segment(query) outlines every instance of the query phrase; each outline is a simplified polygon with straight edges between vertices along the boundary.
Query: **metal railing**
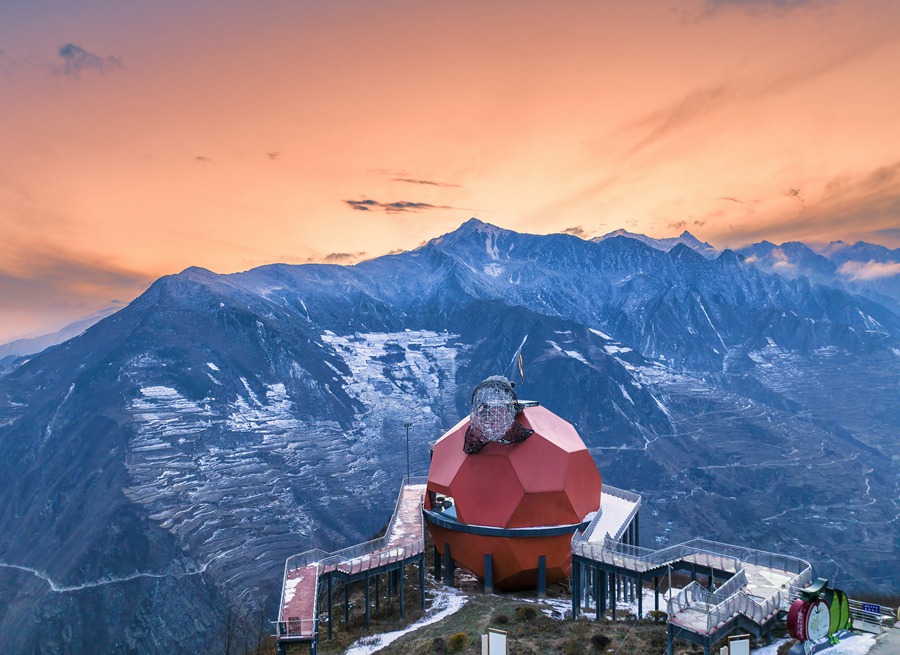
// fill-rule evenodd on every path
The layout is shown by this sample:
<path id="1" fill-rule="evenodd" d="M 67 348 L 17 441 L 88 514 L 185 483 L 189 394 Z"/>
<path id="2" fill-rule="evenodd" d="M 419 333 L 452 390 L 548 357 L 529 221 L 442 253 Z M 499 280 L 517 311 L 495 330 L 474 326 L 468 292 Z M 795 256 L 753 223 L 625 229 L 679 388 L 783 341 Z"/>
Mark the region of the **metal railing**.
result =
<path id="1" fill-rule="evenodd" d="M 320 574 L 328 570 L 339 570 L 350 575 L 396 562 L 424 552 L 424 525 L 419 538 L 415 542 L 389 547 L 389 543 L 400 509 L 404 491 L 407 486 L 414 486 L 428 483 L 426 477 L 403 478 L 393 513 L 385 532 L 381 537 L 329 553 L 317 548 L 290 557 L 286 560 L 281 597 L 283 603 L 290 573 L 300 568 L 316 565 L 316 579 Z M 316 597 L 313 616 L 316 616 Z M 296 619 L 302 623 L 308 619 Z M 279 611 L 279 619 L 285 618 L 280 616 L 282 607 Z M 279 623 L 290 623 L 290 621 L 279 621 Z"/>
<path id="2" fill-rule="evenodd" d="M 315 636 L 317 627 L 316 619 L 309 619 L 289 618 L 289 619 L 275 622 L 276 628 L 276 637 L 280 639 L 284 638 L 307 639 L 311 639 Z"/>
<path id="3" fill-rule="evenodd" d="M 325 559 L 331 560 L 336 557 L 351 559 L 386 548 L 397 519 L 405 487 L 413 485 L 426 484 L 427 478 L 421 477 L 412 477 L 408 479 L 404 477 L 395 505 L 394 511 L 384 534 L 372 540 L 336 551 L 328 552 L 318 549 L 314 549 L 292 556 L 287 559 L 285 567 L 286 573 L 315 562 L 320 562 Z M 424 526 L 423 528 L 422 538 L 424 541 Z"/>
<path id="4" fill-rule="evenodd" d="M 717 591 L 709 591 L 695 581 L 691 583 L 667 601 L 667 610 L 670 617 L 691 608 L 706 615 L 706 629 L 707 635 L 739 613 L 758 624 L 762 624 L 777 611 L 787 609 L 792 587 L 807 585 L 811 580 L 811 565 L 804 560 L 791 556 L 701 539 L 695 539 L 659 550 L 655 550 L 629 545 L 607 537 L 602 544 L 587 541 L 598 520 L 596 516 L 584 534 L 576 532 L 571 540 L 573 554 L 631 571 L 642 573 L 681 561 L 715 570 L 735 573 Z M 743 592 L 748 582 L 746 564 L 792 574 L 784 589 L 767 598 L 756 599 Z M 605 491 L 622 492 L 617 489 L 606 487 Z"/>
<path id="5" fill-rule="evenodd" d="M 640 508 L 641 500 L 641 496 L 634 492 L 604 484 L 601 486 L 601 494 L 616 497 L 634 503 L 634 506 L 621 524 L 618 532 L 613 538 L 617 540 L 621 538 L 624 530 L 633 520 Z M 602 503 L 600 509 L 585 531 L 583 536 L 584 540 L 590 540 L 596 527 L 602 518 Z"/>

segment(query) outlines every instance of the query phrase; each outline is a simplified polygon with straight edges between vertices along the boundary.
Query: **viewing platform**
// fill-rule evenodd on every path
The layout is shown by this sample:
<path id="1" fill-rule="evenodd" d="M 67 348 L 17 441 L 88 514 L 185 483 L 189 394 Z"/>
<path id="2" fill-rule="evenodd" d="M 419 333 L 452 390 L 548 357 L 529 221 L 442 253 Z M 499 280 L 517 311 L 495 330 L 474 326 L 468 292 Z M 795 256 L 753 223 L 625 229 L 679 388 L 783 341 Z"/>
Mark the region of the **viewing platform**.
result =
<path id="1" fill-rule="evenodd" d="M 620 596 L 636 595 L 639 615 L 643 612 L 641 590 L 645 581 L 652 580 L 656 595 L 655 609 L 659 609 L 660 578 L 672 571 L 689 572 L 693 581 L 667 601 L 669 654 L 675 637 L 700 645 L 708 655 L 714 643 L 737 629 L 742 629 L 756 636 L 768 636 L 780 613 L 787 610 L 796 588 L 806 586 L 812 578 L 810 564 L 798 558 L 699 539 L 657 550 L 640 547 L 637 542 L 637 523 L 640 495 L 604 485 L 600 510 L 583 533 L 576 533 L 572 538 L 573 617 L 581 611 L 583 598 L 592 600 L 598 618 L 605 614 L 608 600 L 614 619 L 616 598 Z M 707 575 L 707 589 L 697 582 L 697 575 Z"/>
<path id="2" fill-rule="evenodd" d="M 384 535 L 376 539 L 331 553 L 316 549 L 293 556 L 286 561 L 279 615 L 276 626 L 279 654 L 284 654 L 289 644 L 308 643 L 311 654 L 315 655 L 319 637 L 318 603 L 321 587 L 325 586 L 327 603 L 329 639 L 333 632 L 333 586 L 335 582 L 343 583 L 345 621 L 349 613 L 349 584 L 359 580 L 366 580 L 366 628 L 369 626 L 370 606 L 370 578 L 376 577 L 376 589 L 380 584 L 380 574 L 388 573 L 388 590 L 398 588 L 401 617 L 404 612 L 404 590 L 402 578 L 406 565 L 416 562 L 419 566 L 419 578 L 422 603 L 424 609 L 424 527 L 422 517 L 422 503 L 425 490 L 425 478 L 404 480 L 390 521 Z M 376 590 L 376 607 L 379 601 L 379 594 Z"/>

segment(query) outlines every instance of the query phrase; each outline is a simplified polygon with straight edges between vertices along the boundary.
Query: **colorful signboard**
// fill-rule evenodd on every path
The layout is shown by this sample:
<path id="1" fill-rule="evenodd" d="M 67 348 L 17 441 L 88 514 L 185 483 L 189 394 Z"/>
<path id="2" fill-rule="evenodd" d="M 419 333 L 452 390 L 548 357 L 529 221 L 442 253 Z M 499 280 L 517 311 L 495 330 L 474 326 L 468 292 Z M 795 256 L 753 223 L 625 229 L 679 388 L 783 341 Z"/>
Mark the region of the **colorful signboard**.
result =
<path id="1" fill-rule="evenodd" d="M 800 596 L 789 608 L 787 623 L 789 634 L 796 639 L 804 643 L 806 652 L 810 652 L 813 645 L 827 638 L 833 645 L 838 642 L 837 632 L 851 628 L 851 623 L 848 597 L 842 590 L 827 588 L 828 580 L 819 579 L 814 583 L 800 591 Z"/>

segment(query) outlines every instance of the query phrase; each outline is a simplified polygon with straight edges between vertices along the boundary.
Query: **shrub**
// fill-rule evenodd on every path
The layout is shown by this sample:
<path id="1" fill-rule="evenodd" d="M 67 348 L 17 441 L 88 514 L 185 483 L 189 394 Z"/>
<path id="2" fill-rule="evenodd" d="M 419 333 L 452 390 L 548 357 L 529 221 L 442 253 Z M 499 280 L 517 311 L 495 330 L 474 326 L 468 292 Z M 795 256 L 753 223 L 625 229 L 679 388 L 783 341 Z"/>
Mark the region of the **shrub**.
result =
<path id="1" fill-rule="evenodd" d="M 505 614 L 500 613 L 495 619 L 496 624 L 505 625 L 509 623 L 509 617 Z"/>
<path id="2" fill-rule="evenodd" d="M 590 641 L 594 649 L 600 651 L 604 649 L 609 645 L 611 641 L 609 637 L 600 632 L 597 632 L 591 637 Z"/>
<path id="3" fill-rule="evenodd" d="M 468 642 L 468 636 L 464 633 L 460 632 L 450 636 L 448 643 L 449 647 L 452 652 L 460 652 L 464 650 Z"/>
<path id="4" fill-rule="evenodd" d="M 440 655 L 447 653 L 447 646 L 445 640 L 441 637 L 435 637 L 432 642 L 432 651 L 437 654 Z"/>
<path id="5" fill-rule="evenodd" d="M 532 606 L 521 606 L 516 609 L 516 616 L 519 621 L 529 621 L 533 619 L 537 616 L 537 610 Z"/>
<path id="6" fill-rule="evenodd" d="M 667 623 L 668 616 L 665 611 L 657 610 L 653 610 L 647 613 L 647 617 L 650 622 L 657 624 L 663 624 Z"/>

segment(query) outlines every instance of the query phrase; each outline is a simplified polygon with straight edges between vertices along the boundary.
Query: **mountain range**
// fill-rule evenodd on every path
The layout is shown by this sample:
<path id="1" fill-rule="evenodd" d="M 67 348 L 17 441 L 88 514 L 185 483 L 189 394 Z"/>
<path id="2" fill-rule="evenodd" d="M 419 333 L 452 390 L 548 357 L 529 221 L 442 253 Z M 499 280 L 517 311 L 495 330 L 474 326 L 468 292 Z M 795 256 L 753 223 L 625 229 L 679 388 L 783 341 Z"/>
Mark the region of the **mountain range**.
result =
<path id="1" fill-rule="evenodd" d="M 883 301 L 833 280 L 770 273 L 764 252 L 699 253 L 685 241 L 659 248 L 621 234 L 593 242 L 562 234 L 538 236 L 511 232 L 474 219 L 415 250 L 351 265 L 272 265 L 225 276 L 195 267 L 160 279 L 135 301 L 68 341 L 8 365 L 0 377 L 0 605 L 0 652 L 171 652 L 188 642 L 204 648 L 217 640 L 229 608 L 274 619 L 285 557 L 313 547 L 332 549 L 367 539 L 385 523 L 406 467 L 404 422 L 409 420 L 413 474 L 428 470 L 428 444 L 467 413 L 471 389 L 486 376 L 505 372 L 520 344 L 525 364 L 518 397 L 535 399 L 576 426 L 609 483 L 643 493 L 642 542 L 660 545 L 698 536 L 802 556 L 844 589 L 888 589 L 900 582 L 897 566 L 884 567 L 900 551 L 896 433 L 900 402 L 900 316 L 885 293 Z"/>

